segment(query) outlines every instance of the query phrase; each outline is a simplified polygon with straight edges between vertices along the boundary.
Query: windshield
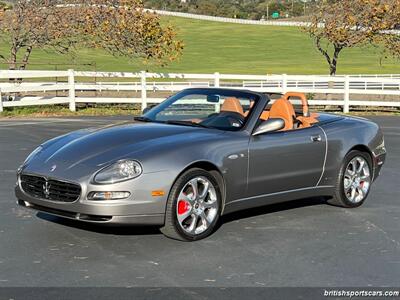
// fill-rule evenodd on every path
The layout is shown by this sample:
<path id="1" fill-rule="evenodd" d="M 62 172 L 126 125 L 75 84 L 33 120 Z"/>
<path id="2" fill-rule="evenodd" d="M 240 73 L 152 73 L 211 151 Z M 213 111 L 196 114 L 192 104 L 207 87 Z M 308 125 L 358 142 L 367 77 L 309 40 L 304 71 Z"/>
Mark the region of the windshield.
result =
<path id="1" fill-rule="evenodd" d="M 180 92 L 154 107 L 145 113 L 142 117 L 137 119 L 142 121 L 159 122 L 173 124 L 203 127 L 234 131 L 240 130 L 245 124 L 255 103 L 258 99 L 257 95 L 241 91 L 227 90 L 198 90 L 194 89 Z"/>

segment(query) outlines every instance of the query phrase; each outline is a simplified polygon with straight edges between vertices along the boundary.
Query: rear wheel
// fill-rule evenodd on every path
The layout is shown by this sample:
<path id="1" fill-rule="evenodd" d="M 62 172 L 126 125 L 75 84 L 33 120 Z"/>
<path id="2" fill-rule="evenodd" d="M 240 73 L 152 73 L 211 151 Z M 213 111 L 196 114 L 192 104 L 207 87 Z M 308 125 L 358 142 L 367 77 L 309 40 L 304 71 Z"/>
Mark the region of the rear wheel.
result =
<path id="1" fill-rule="evenodd" d="M 368 195 L 372 181 L 372 163 L 371 158 L 368 153 L 354 150 L 348 153 L 345 158 L 341 167 L 337 180 L 335 192 L 333 198 L 329 200 L 331 204 L 349 208 L 357 207 L 363 204 Z"/>
<path id="2" fill-rule="evenodd" d="M 206 237 L 212 233 L 218 220 L 221 209 L 221 193 L 216 178 L 210 173 L 202 169 L 195 168 L 187 171 L 180 176 L 172 187 L 167 203 L 165 225 L 161 229 L 163 234 L 171 238 L 186 241 L 198 240 Z"/>

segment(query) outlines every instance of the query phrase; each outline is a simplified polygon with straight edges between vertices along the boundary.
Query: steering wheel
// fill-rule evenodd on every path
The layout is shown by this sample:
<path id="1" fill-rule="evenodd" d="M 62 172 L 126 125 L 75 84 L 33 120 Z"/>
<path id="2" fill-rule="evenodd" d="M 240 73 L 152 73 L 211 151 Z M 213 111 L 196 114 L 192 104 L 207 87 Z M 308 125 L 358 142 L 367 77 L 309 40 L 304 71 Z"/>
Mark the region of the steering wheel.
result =
<path id="1" fill-rule="evenodd" d="M 208 116 L 207 119 L 203 120 L 200 124 L 213 127 L 232 128 L 240 128 L 244 125 L 245 121 L 245 117 L 239 113 L 235 112 L 225 111 L 223 111 L 219 113 L 215 113 Z"/>

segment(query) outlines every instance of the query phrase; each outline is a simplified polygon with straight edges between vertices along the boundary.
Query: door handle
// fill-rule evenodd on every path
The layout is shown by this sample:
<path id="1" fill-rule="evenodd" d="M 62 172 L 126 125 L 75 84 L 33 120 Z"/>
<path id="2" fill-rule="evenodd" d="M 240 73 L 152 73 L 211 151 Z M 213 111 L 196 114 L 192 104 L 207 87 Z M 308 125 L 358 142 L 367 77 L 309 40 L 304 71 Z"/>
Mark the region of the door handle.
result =
<path id="1" fill-rule="evenodd" d="M 312 142 L 320 142 L 322 139 L 320 135 L 314 135 L 316 136 L 312 136 L 310 137 Z"/>

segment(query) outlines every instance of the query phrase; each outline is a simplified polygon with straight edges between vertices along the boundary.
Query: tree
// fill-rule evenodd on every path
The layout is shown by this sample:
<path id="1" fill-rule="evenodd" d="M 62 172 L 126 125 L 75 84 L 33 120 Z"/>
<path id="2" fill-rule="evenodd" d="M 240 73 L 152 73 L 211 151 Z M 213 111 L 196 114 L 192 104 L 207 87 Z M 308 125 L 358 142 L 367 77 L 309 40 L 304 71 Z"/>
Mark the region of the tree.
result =
<path id="1" fill-rule="evenodd" d="M 387 54 L 392 56 L 396 58 L 400 58 L 400 4 L 400 0 L 393 0 L 397 3 L 392 8 L 390 15 L 387 16 L 385 21 L 387 25 L 388 29 L 395 30 L 391 34 L 387 31 L 386 34 L 377 35 L 374 39 L 374 42 L 379 45 L 383 45 L 383 55 Z"/>
<path id="2" fill-rule="evenodd" d="M 0 16 L 0 36 L 10 44 L 10 52 L 8 56 L 0 53 L 0 57 L 8 63 L 10 69 L 16 69 L 19 57 L 22 57 L 19 69 L 25 69 L 33 49 L 50 49 L 59 53 L 70 53 L 78 46 L 100 48 L 115 56 L 123 56 L 133 59 L 141 58 L 145 60 L 151 60 L 163 65 L 179 56 L 183 48 L 183 43 L 176 39 L 176 31 L 171 26 L 162 26 L 158 16 L 144 10 L 140 0 L 122 0 L 118 1 L 98 0 L 86 0 L 77 4 L 65 2 L 61 5 L 55 0 L 21 0 L 15 3 L 13 9 L 5 11 Z"/>
<path id="3" fill-rule="evenodd" d="M 124 56 L 131 59 L 142 58 L 147 61 L 151 60 L 163 65 L 177 58 L 183 49 L 183 42 L 176 39 L 176 33 L 173 27 L 169 26 L 162 26 L 158 15 L 144 11 L 140 0 L 122 0 L 118 1 L 108 0 L 91 0 L 83 7 L 76 8 L 85 18 L 83 27 L 79 22 L 77 27 L 80 35 L 84 37 L 84 44 L 90 47 L 102 48 L 114 56 Z"/>
<path id="4" fill-rule="evenodd" d="M 0 21 L 0 33 L 3 40 L 9 41 L 10 47 L 10 52 L 8 60 L 2 53 L 0 57 L 7 61 L 10 69 L 15 69 L 17 64 L 17 57 L 20 52 L 24 51 L 21 67 L 22 70 L 26 67 L 32 51 L 34 47 L 42 48 L 52 46 L 60 52 L 68 48 L 67 44 L 63 45 L 67 40 L 62 38 L 67 35 L 62 30 L 63 26 L 59 30 L 58 26 L 63 25 L 59 23 L 59 18 L 65 19 L 63 15 L 56 10 L 56 6 L 41 0 L 28 0 L 15 3 L 13 8 L 3 12 Z"/>
<path id="5" fill-rule="evenodd" d="M 311 36 L 317 48 L 325 58 L 329 65 L 330 75 L 335 75 L 337 70 L 337 65 L 341 51 L 346 48 L 350 48 L 371 43 L 377 42 L 377 37 L 382 35 L 382 31 L 393 29 L 393 13 L 398 5 L 400 0 L 340 0 L 336 1 L 322 1 L 312 16 L 311 25 L 304 28 Z"/>

